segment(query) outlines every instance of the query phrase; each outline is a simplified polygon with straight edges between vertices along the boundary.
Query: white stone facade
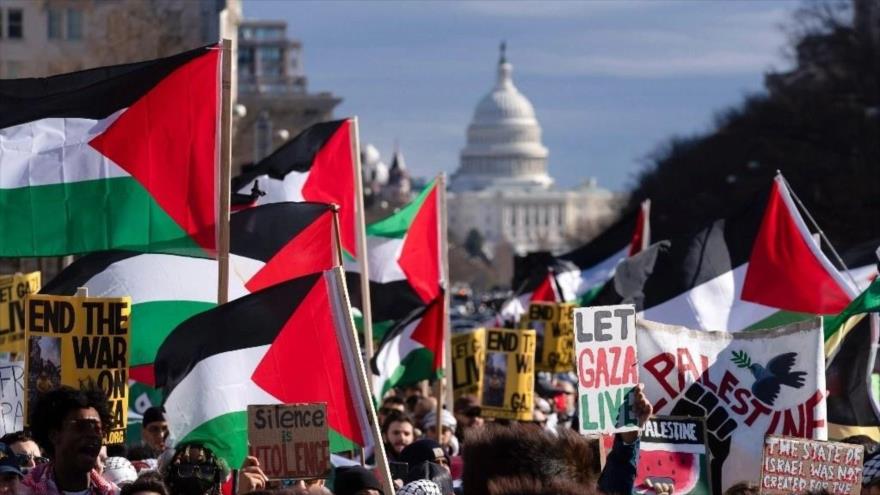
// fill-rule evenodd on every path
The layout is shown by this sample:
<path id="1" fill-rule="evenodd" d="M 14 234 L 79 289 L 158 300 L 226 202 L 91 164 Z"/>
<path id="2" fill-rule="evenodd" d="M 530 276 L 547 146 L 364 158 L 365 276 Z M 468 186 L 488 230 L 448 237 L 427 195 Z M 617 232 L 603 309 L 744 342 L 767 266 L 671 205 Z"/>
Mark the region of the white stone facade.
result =
<path id="1" fill-rule="evenodd" d="M 573 241 L 587 233 L 592 226 L 615 215 L 625 197 L 597 187 L 594 180 L 589 180 L 579 187 L 568 190 L 553 189 L 553 180 L 547 171 L 548 149 L 541 143 L 541 128 L 532 105 L 516 88 L 512 79 L 512 65 L 506 60 L 503 47 L 495 86 L 478 104 L 467 132 L 467 143 L 461 153 L 459 169 L 452 175 L 448 194 L 449 225 L 453 238 L 462 243 L 473 229 L 483 234 L 489 255 L 502 243 L 508 244 L 518 253 L 541 250 L 560 252 L 570 247 Z"/>

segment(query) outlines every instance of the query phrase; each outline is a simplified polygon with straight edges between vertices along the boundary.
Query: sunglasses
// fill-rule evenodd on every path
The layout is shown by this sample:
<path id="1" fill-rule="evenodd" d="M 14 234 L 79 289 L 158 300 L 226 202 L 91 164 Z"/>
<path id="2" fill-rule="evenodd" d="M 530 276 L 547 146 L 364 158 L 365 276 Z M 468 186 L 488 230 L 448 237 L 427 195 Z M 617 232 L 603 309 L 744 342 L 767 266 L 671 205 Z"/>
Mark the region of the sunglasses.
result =
<path id="1" fill-rule="evenodd" d="M 198 464 L 182 463 L 174 466 L 175 472 L 179 478 L 192 478 L 194 477 L 207 480 L 213 480 L 216 472 L 216 467 L 209 464 Z"/>
<path id="2" fill-rule="evenodd" d="M 66 421 L 66 424 L 70 424 L 75 432 L 82 434 L 88 434 L 93 433 L 103 437 L 104 431 L 104 427 L 99 419 L 78 418 Z"/>
<path id="3" fill-rule="evenodd" d="M 36 465 L 44 464 L 49 462 L 48 458 L 31 454 L 15 454 L 14 457 L 15 462 L 21 467 L 27 467 L 32 460 Z"/>

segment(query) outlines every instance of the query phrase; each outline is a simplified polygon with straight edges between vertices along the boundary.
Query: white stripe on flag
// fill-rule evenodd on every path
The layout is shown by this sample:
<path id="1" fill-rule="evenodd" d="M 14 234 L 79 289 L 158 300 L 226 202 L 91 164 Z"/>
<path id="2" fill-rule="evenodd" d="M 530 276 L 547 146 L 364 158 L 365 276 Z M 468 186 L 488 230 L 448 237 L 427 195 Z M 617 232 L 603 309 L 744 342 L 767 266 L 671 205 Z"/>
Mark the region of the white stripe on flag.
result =
<path id="1" fill-rule="evenodd" d="M 580 271 L 580 278 L 574 294 L 579 297 L 596 286 L 604 284 L 614 276 L 617 267 L 622 261 L 628 257 L 629 245 L 622 249 L 608 258 L 593 266 Z"/>
<path id="2" fill-rule="evenodd" d="M 404 239 L 380 237 L 376 236 L 367 236 L 367 245 L 370 280 L 379 283 L 387 283 L 400 280 L 406 280 L 407 278 L 398 263 L 404 244 Z"/>
<path id="3" fill-rule="evenodd" d="M 125 110 L 119 110 L 107 118 L 99 120 L 76 118 L 48 118 L 0 129 L 0 190 L 130 176 L 127 172 L 89 145 L 89 141 L 106 130 Z"/>
<path id="4" fill-rule="evenodd" d="M 260 205 L 279 202 L 301 202 L 305 201 L 302 194 L 302 189 L 308 177 L 309 173 L 295 172 L 290 172 L 281 180 L 271 178 L 267 175 L 258 176 L 255 180 L 259 184 L 259 189 L 266 194 L 256 199 L 256 205 Z M 250 194 L 254 184 L 254 180 L 237 191 L 238 193 L 246 195 Z"/>

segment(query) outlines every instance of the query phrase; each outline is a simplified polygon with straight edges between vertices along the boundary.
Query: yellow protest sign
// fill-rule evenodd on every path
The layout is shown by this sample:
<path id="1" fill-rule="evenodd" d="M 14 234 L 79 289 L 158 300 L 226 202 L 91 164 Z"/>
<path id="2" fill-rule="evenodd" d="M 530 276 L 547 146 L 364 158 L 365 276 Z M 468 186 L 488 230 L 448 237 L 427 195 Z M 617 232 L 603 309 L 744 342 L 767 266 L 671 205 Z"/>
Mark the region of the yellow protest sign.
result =
<path id="1" fill-rule="evenodd" d="M 528 311 L 520 323 L 520 327 L 524 329 L 532 329 L 536 331 L 535 370 L 540 371 L 545 371 L 557 373 L 570 371 L 574 370 L 574 340 L 572 328 L 572 313 L 575 305 L 567 303 L 531 302 Z"/>
<path id="2" fill-rule="evenodd" d="M 536 339 L 534 330 L 486 329 L 483 374 L 480 398 L 483 416 L 527 421 L 532 419 L 533 410 L 534 362 Z"/>
<path id="3" fill-rule="evenodd" d="M 41 273 L 38 271 L 25 274 L 20 273 L 0 276 L 0 352 L 6 352 L 20 355 L 25 352 L 24 329 L 25 312 L 24 301 L 26 295 L 38 292 L 41 286 Z"/>
<path id="4" fill-rule="evenodd" d="M 129 324 L 131 301 L 130 297 L 114 298 L 96 298 L 73 296 L 53 296 L 36 294 L 26 298 L 26 340 L 28 347 L 27 371 L 27 404 L 30 408 L 40 395 L 61 385 L 67 385 L 79 389 L 100 388 L 109 398 L 112 420 L 110 425 L 105 425 L 105 443 L 110 444 L 123 444 L 127 420 L 130 329 Z"/>
<path id="5" fill-rule="evenodd" d="M 471 332 L 451 336 L 451 347 L 453 390 L 454 400 L 466 395 L 479 396 L 482 381 L 483 345 L 485 337 L 485 329 L 479 328 Z"/>

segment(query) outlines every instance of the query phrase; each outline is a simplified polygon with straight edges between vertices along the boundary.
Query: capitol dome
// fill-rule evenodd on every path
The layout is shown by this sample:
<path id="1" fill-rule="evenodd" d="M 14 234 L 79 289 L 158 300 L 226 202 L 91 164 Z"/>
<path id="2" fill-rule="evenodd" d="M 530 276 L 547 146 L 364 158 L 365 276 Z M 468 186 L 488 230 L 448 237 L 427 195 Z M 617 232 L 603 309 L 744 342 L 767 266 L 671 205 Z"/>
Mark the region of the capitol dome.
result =
<path id="1" fill-rule="evenodd" d="M 492 90 L 479 101 L 467 132 L 467 144 L 461 152 L 460 167 L 452 177 L 451 186 L 452 191 L 480 190 L 495 187 L 506 188 L 531 187 L 548 188 L 553 182 L 547 173 L 546 163 L 548 152 L 541 142 L 541 128 L 536 118 L 532 104 L 514 85 L 512 77 L 513 66 L 506 60 L 504 43 L 502 44 L 496 83 Z"/>

